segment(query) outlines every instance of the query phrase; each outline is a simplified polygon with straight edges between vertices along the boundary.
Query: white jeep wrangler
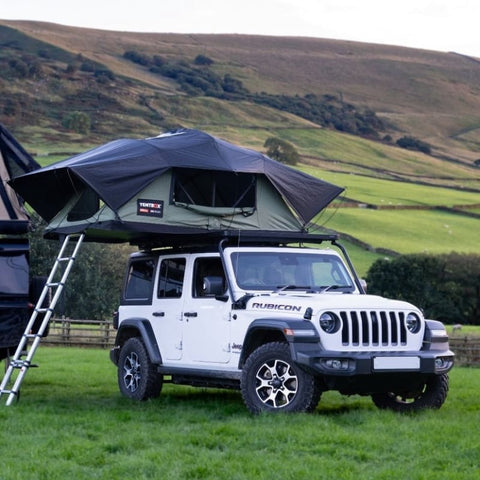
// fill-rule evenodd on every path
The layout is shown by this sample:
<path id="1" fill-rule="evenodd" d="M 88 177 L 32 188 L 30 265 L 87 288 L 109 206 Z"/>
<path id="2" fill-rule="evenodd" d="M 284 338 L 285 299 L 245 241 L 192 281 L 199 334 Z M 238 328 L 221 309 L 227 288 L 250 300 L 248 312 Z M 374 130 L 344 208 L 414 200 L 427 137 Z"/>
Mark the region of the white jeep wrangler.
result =
<path id="1" fill-rule="evenodd" d="M 366 294 L 343 247 L 336 242 L 336 236 L 297 234 L 230 234 L 226 232 L 203 246 L 190 247 L 148 248 L 130 257 L 120 306 L 115 318 L 115 326 L 118 330 L 111 358 L 118 367 L 119 390 L 127 397 L 142 400 L 158 396 L 165 382 L 205 387 L 236 388 L 241 390 L 245 404 L 251 412 L 274 411 L 311 411 L 315 409 L 323 391 L 336 390 L 344 394 L 370 395 L 377 407 L 403 411 L 442 407 L 448 392 L 448 372 L 454 364 L 444 326 L 439 321 L 425 320 L 420 309 L 408 303 Z M 330 243 L 330 247 L 306 248 L 304 243 Z"/>

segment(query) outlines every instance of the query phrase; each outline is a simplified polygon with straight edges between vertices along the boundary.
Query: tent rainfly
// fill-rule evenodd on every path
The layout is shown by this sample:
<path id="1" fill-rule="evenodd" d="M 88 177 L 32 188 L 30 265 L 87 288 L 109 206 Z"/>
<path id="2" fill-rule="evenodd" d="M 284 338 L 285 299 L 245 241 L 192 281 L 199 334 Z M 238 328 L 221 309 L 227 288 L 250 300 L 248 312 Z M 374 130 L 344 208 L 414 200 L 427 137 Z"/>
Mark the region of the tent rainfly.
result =
<path id="1" fill-rule="evenodd" d="M 24 210 L 22 201 L 8 183 L 11 178 L 40 168 L 40 166 L 24 149 L 9 132 L 4 126 L 0 124 L 0 176 L 1 180 L 0 185 L 0 234 L 20 234 L 28 232 L 29 222 L 29 218 Z"/>
<path id="2" fill-rule="evenodd" d="M 340 193 L 343 189 L 288 167 L 258 152 L 237 146 L 198 130 L 182 129 L 146 139 L 119 139 L 12 180 L 12 187 L 47 221 L 46 236 L 53 239 L 63 234 L 85 232 L 87 240 L 106 242 L 129 242 L 134 244 L 175 235 L 197 236 L 205 233 L 229 230 L 306 231 L 308 223 Z"/>

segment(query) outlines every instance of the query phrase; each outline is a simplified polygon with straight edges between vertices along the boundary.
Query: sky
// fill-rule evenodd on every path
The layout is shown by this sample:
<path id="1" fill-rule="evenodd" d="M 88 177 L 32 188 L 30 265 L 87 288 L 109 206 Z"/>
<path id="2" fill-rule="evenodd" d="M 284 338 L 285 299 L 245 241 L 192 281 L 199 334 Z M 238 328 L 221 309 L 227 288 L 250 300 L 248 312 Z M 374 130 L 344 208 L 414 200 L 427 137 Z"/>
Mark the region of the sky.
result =
<path id="1" fill-rule="evenodd" d="M 447 52 L 455 52 L 480 58 L 480 37 L 478 25 L 480 18 L 480 0 L 209 0 L 83 0 L 79 1 L 57 0 L 0 0 L 0 19 L 35 20 L 57 23 L 65 25 L 123 31 L 168 33 L 228 33 L 285 36 L 304 36 L 394 45 Z"/>

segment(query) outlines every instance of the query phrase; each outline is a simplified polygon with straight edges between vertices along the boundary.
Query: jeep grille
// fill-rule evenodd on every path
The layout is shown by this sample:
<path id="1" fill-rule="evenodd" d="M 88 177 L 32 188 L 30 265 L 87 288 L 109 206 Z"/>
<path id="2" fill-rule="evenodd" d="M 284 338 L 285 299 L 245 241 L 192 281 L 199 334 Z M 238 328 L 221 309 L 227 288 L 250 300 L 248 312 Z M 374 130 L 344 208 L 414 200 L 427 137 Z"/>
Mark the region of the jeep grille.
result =
<path id="1" fill-rule="evenodd" d="M 407 333 L 404 320 L 405 316 L 405 312 L 387 311 L 343 311 L 339 313 L 342 320 L 342 342 L 343 346 L 373 347 L 377 346 L 382 347 L 407 345 Z"/>

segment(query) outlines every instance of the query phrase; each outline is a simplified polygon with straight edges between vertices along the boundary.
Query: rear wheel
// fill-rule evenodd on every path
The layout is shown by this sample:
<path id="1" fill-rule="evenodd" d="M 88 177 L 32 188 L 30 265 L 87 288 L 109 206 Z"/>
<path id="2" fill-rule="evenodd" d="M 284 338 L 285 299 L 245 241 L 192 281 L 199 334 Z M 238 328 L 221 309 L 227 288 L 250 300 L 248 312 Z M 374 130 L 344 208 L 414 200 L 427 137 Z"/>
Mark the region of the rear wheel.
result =
<path id="1" fill-rule="evenodd" d="M 158 397 L 161 391 L 163 384 L 163 376 L 157 373 L 155 365 L 150 360 L 145 346 L 142 340 L 137 337 L 132 337 L 125 342 L 120 351 L 118 366 L 118 382 L 121 393 L 127 397 L 137 400 L 144 400 L 151 398 Z"/>
<path id="2" fill-rule="evenodd" d="M 321 390 L 317 379 L 300 368 L 292 361 L 288 345 L 280 342 L 272 342 L 259 347 L 249 356 L 244 366 L 241 381 L 241 390 L 244 401 L 248 409 L 255 414 L 265 411 L 272 412 L 307 412 L 315 410 L 321 395 Z"/>
<path id="3" fill-rule="evenodd" d="M 448 393 L 449 381 L 447 373 L 442 375 L 432 375 L 421 387 L 410 391 L 404 390 L 393 392 L 389 392 L 372 395 L 372 400 L 378 408 L 385 409 L 389 409 L 400 412 L 412 412 L 424 409 L 437 409 L 441 407 L 445 401 Z"/>

